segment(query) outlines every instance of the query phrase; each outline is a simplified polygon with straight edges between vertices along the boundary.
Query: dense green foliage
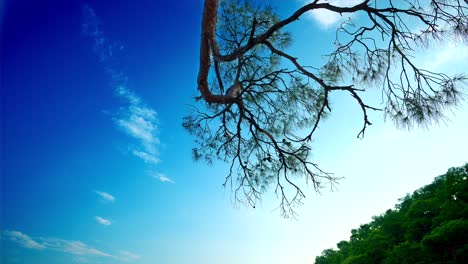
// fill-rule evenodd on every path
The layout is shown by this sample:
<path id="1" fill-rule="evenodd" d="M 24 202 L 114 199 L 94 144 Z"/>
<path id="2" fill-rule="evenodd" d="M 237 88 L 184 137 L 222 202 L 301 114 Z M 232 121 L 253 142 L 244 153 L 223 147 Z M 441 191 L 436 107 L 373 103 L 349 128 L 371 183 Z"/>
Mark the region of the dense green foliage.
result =
<path id="1" fill-rule="evenodd" d="M 323 251 L 321 256 L 316 257 L 315 264 L 322 264 L 343 263 L 347 264 L 356 263 L 412 264 L 423 263 L 468 263 L 468 163 L 462 167 L 452 168 L 444 175 L 435 178 L 432 183 L 417 190 L 412 194 L 400 199 L 400 203 L 380 216 L 374 217 L 372 222 L 362 225 L 358 228 L 351 231 L 350 241 L 342 241 L 337 244 L 338 250 L 328 249 Z"/>

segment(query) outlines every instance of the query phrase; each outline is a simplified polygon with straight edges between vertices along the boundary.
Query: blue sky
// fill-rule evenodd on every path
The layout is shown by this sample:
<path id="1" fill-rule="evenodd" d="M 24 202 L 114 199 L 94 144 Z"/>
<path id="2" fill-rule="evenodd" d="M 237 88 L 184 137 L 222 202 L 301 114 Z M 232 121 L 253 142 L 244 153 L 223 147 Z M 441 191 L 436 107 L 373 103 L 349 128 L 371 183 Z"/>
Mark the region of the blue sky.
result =
<path id="1" fill-rule="evenodd" d="M 362 122 L 358 106 L 347 96 L 333 96 L 333 115 L 321 125 L 314 142 L 314 158 L 325 169 L 343 177 L 337 191 L 318 194 L 307 188 L 305 204 L 298 210 L 299 220 L 283 220 L 274 209 L 278 202 L 271 192 L 266 193 L 262 204 L 255 209 L 233 207 L 229 191 L 221 188 L 228 167 L 219 162 L 210 166 L 192 161 L 193 139 L 181 128 L 182 119 L 197 93 L 196 86 L 202 1 L 100 1 L 17 0 L 5 2 L 2 20 L 1 205 L 1 263 L 142 263 L 201 263 L 310 263 L 322 251 L 349 237 L 350 231 L 396 204 L 397 199 L 431 181 L 452 166 L 459 166 L 468 161 L 468 107 L 466 102 L 448 114 L 449 121 L 424 129 L 416 129 L 410 132 L 397 130 L 378 113 L 371 115 L 373 123 L 363 141 L 355 138 Z M 290 51 L 305 61 L 314 61 L 329 50 L 334 34 L 333 26 L 343 18 L 320 13 L 306 16 L 289 28 L 296 40 Z M 453 73 L 467 69 L 468 51 L 467 45 L 437 44 L 433 49 L 415 54 L 420 65 Z M 273 1 L 283 18 L 306 1 Z M 370 89 L 368 99 L 379 104 L 379 91 Z"/>

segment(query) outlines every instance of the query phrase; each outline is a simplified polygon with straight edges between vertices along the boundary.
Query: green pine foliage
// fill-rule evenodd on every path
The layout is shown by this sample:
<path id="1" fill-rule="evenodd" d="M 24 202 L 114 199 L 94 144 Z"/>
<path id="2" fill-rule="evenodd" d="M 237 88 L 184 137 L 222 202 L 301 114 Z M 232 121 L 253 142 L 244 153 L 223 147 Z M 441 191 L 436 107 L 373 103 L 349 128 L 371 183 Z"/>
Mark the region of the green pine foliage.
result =
<path id="1" fill-rule="evenodd" d="M 436 178 L 432 183 L 417 190 L 412 194 L 400 199 L 400 203 L 380 216 L 373 217 L 373 221 L 351 231 L 350 241 L 342 241 L 337 244 L 337 250 L 331 249 L 324 250 L 320 256 L 316 257 L 315 264 L 327 264 L 342 263 L 351 264 L 374 263 L 390 264 L 457 263 L 468 263 L 468 163 L 461 167 L 449 169 L 447 173 Z"/>

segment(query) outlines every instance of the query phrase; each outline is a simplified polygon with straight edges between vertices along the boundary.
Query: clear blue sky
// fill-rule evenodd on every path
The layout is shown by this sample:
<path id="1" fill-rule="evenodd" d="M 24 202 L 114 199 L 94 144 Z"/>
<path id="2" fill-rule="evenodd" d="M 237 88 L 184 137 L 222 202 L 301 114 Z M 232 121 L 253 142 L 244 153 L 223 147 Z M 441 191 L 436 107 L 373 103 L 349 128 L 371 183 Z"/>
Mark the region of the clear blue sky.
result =
<path id="1" fill-rule="evenodd" d="M 152 1 L 9 0 L 0 7 L 2 41 L 1 66 L 1 240 L 1 263 L 49 264 L 70 263 L 160 263 L 189 264 L 241 263 L 300 264 L 311 263 L 320 252 L 349 237 L 350 231 L 396 204 L 397 199 L 431 181 L 452 166 L 459 166 L 468 161 L 468 108 L 466 102 L 449 114 L 450 121 L 433 126 L 429 130 L 399 131 L 377 114 L 372 115 L 375 126 L 370 127 L 364 140 L 355 139 L 362 120 L 355 102 L 347 97 L 334 96 L 332 116 L 322 124 L 314 143 L 316 161 L 325 169 L 345 178 L 335 192 L 324 192 L 319 195 L 308 189 L 305 203 L 299 210 L 299 220 L 283 220 L 274 209 L 278 201 L 268 192 L 258 209 L 232 208 L 229 191 L 221 188 L 226 172 L 226 165 L 217 162 L 212 166 L 193 162 L 191 157 L 192 139 L 181 127 L 182 119 L 197 93 L 196 86 L 202 0 Z M 314 17 L 306 16 L 289 28 L 296 40 L 291 52 L 306 62 L 314 62 L 330 48 L 334 32 L 331 28 L 341 19 L 320 13 Z M 467 69 L 468 47 L 449 44 L 417 54 L 417 62 L 437 71 L 460 72 Z M 273 1 L 283 18 L 306 1 Z M 370 90 L 369 100 L 379 103 L 379 92 Z"/>

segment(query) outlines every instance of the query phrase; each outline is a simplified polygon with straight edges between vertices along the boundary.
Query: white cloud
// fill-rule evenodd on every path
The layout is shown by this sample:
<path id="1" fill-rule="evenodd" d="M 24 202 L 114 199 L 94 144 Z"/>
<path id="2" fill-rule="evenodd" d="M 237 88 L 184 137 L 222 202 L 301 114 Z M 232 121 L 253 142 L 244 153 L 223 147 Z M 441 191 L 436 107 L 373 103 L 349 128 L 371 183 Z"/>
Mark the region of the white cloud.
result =
<path id="1" fill-rule="evenodd" d="M 160 160 L 157 148 L 160 143 L 158 136 L 158 127 L 157 112 L 144 104 L 142 99 L 133 92 L 128 86 L 128 76 L 118 68 L 118 57 L 122 50 L 124 46 L 111 42 L 100 29 L 98 19 L 93 9 L 86 5 L 84 11 L 83 33 L 91 38 L 93 42 L 93 48 L 110 80 L 117 96 L 124 101 L 125 106 L 121 107 L 119 112 L 114 117 L 114 122 L 123 132 L 138 142 L 132 149 L 132 154 L 149 164 L 157 164 Z"/>
<path id="2" fill-rule="evenodd" d="M 72 259 L 74 262 L 87 263 L 97 263 L 92 261 L 91 257 L 98 257 L 111 258 L 119 261 L 130 262 L 142 257 L 128 251 L 123 251 L 113 254 L 107 253 L 92 247 L 80 241 L 67 240 L 59 238 L 50 238 L 39 237 L 33 238 L 19 231 L 4 230 L 1 237 L 4 240 L 9 240 L 16 243 L 25 248 L 37 250 L 50 250 L 70 254 L 76 256 Z M 100 218 L 103 220 L 109 221 L 104 219 Z"/>
<path id="3" fill-rule="evenodd" d="M 18 231 L 12 231 L 6 230 L 2 233 L 5 238 L 17 243 L 26 248 L 42 250 L 43 249 L 45 249 L 45 246 L 38 242 L 34 240 L 30 237 Z"/>
<path id="4" fill-rule="evenodd" d="M 34 239 L 25 234 L 18 231 L 11 231 L 7 230 L 2 233 L 4 238 L 19 244 L 23 247 L 31 249 L 41 250 L 45 250 L 45 249 L 58 251 L 68 253 L 75 255 L 90 255 L 99 256 L 110 257 L 111 255 L 90 247 L 83 243 L 79 241 L 71 241 L 55 238 L 36 238 Z"/>
<path id="5" fill-rule="evenodd" d="M 141 258 L 141 256 L 131 252 L 127 251 L 121 251 L 117 258 L 122 261 L 130 261 L 137 260 Z"/>
<path id="6" fill-rule="evenodd" d="M 133 150 L 132 153 L 136 156 L 143 160 L 145 163 L 154 164 L 160 163 L 159 162 L 160 160 L 154 155 L 147 152 L 135 150 Z"/>
<path id="7" fill-rule="evenodd" d="M 157 173 L 157 174 L 153 176 L 155 178 L 161 181 L 161 182 L 170 183 L 175 183 L 175 182 L 164 174 L 161 173 Z"/>
<path id="8" fill-rule="evenodd" d="M 45 245 L 47 249 L 68 253 L 73 255 L 86 256 L 114 257 L 112 255 L 91 247 L 80 241 L 73 241 L 56 238 L 43 238 L 43 245 Z"/>
<path id="9" fill-rule="evenodd" d="M 129 135 L 145 144 L 153 145 L 154 144 L 159 144 L 159 140 L 156 135 L 157 129 L 157 119 L 156 117 L 157 113 L 153 109 L 146 107 L 141 103 L 141 99 L 130 90 L 123 86 L 118 86 L 116 89 L 118 96 L 127 101 L 128 107 L 121 109 L 122 111 L 116 121 L 117 125 L 123 129 Z"/>
<path id="10" fill-rule="evenodd" d="M 159 154 L 156 147 L 160 144 L 159 138 L 157 137 L 158 129 L 157 123 L 158 123 L 156 111 L 143 105 L 140 98 L 134 94 L 131 90 L 120 85 L 117 89 L 118 96 L 125 100 L 128 106 L 121 108 L 121 109 L 118 115 L 114 120 L 117 126 L 128 135 L 137 141 L 139 145 L 133 149 L 132 154 L 141 159 L 146 163 L 153 164 L 159 163 Z"/>
<path id="11" fill-rule="evenodd" d="M 95 190 L 94 192 L 100 196 L 104 201 L 113 202 L 111 203 L 115 202 L 115 197 L 112 195 L 106 192 L 99 191 Z"/>
<path id="12" fill-rule="evenodd" d="M 138 105 L 141 104 L 141 99 L 137 96 L 130 90 L 121 85 L 117 86 L 115 90 L 118 95 L 119 96 L 128 100 L 130 104 L 134 105 Z"/>
<path id="13" fill-rule="evenodd" d="M 457 65 L 463 65 L 468 59 L 468 47 L 465 45 L 457 43 L 449 43 L 442 46 L 439 44 L 434 44 L 421 52 L 421 59 L 420 65 L 422 65 L 422 68 L 428 69 L 432 71 L 441 71 L 446 72 L 449 70 L 455 72 L 463 72 L 465 69 Z M 430 50 L 433 52 L 426 52 Z"/>
<path id="14" fill-rule="evenodd" d="M 110 220 L 103 218 L 99 216 L 95 216 L 95 220 L 99 223 L 103 225 L 109 226 L 109 224 L 110 226 L 112 222 Z"/>
<path id="15" fill-rule="evenodd" d="M 353 14 L 344 13 L 342 16 L 338 13 L 327 10 L 322 9 L 318 9 L 307 13 L 307 14 L 322 26 L 328 28 L 336 24 L 345 20 L 353 15 Z M 364 1 L 362 0 L 322 0 L 321 3 L 327 2 L 333 5 L 343 7 L 349 7 L 354 6 Z M 310 3 L 312 1 L 306 1 Z"/>

